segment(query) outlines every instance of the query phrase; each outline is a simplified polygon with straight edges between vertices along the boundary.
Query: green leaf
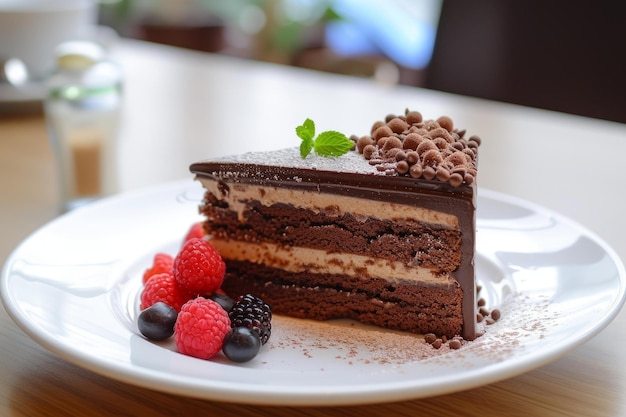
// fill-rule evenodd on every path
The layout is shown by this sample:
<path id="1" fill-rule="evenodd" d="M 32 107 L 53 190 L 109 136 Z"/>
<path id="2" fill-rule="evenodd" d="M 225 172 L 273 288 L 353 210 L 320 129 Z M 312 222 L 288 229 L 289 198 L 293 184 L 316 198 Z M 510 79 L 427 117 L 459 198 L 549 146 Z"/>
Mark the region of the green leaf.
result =
<path id="1" fill-rule="evenodd" d="M 307 157 L 311 151 L 314 145 L 314 143 L 313 139 L 303 139 L 300 145 L 300 154 L 303 159 Z"/>
<path id="2" fill-rule="evenodd" d="M 297 136 L 301 138 L 304 141 L 310 141 L 312 142 L 315 135 L 315 124 L 311 119 L 307 118 L 302 125 L 296 127 L 296 132 Z"/>
<path id="3" fill-rule="evenodd" d="M 323 156 L 340 156 L 348 152 L 355 145 L 352 141 L 342 133 L 334 131 L 327 131 L 320 133 L 313 143 L 313 147 L 316 153 Z"/>

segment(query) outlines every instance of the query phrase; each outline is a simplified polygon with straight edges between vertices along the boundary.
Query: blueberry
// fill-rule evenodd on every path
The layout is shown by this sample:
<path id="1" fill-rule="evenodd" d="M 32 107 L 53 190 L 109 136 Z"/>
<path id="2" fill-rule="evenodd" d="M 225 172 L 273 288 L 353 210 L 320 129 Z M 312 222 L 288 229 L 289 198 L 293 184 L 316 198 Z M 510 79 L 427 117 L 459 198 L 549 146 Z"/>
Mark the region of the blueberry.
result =
<path id="1" fill-rule="evenodd" d="M 216 302 L 221 305 L 223 309 L 227 312 L 230 312 L 235 302 L 232 298 L 224 294 L 216 292 L 213 293 L 206 298 L 208 298 Z"/>
<path id="2" fill-rule="evenodd" d="M 254 358 L 259 352 L 261 345 L 261 341 L 258 333 L 257 332 L 246 327 L 234 327 L 226 335 L 223 341 L 222 351 L 228 359 L 234 362 L 247 362 Z"/>
<path id="3" fill-rule="evenodd" d="M 147 338 L 151 340 L 158 341 L 164 340 L 172 336 L 174 332 L 174 327 L 177 317 L 177 311 L 163 302 L 158 302 L 140 312 L 137 322 L 139 331 Z"/>

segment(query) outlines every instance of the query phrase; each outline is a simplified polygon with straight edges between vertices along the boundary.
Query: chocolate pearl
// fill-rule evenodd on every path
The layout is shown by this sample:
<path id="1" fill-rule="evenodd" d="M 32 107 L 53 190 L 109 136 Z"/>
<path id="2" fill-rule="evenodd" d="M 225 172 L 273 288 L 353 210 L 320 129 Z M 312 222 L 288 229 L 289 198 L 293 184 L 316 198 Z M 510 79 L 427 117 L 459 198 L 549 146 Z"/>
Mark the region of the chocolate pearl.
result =
<path id="1" fill-rule="evenodd" d="M 465 165 L 467 162 L 467 158 L 465 153 L 461 151 L 457 150 L 453 153 L 453 154 L 446 158 L 446 162 L 451 162 L 454 166 Z"/>
<path id="2" fill-rule="evenodd" d="M 496 309 L 492 310 L 490 315 L 493 320 L 499 320 L 501 316 L 501 313 L 499 309 Z"/>
<path id="3" fill-rule="evenodd" d="M 486 300 L 483 298 L 479 298 L 477 302 L 477 306 L 481 307 L 486 305 Z"/>
<path id="4" fill-rule="evenodd" d="M 438 149 L 436 145 L 430 140 L 424 140 L 417 146 L 416 150 L 421 157 L 425 152 L 426 152 L 430 150 L 436 150 Z"/>
<path id="5" fill-rule="evenodd" d="M 433 139 L 433 143 L 439 148 L 437 149 L 443 150 L 447 148 L 448 146 L 448 141 L 441 137 L 438 137 Z"/>
<path id="6" fill-rule="evenodd" d="M 372 126 L 370 130 L 370 134 L 372 134 L 380 127 L 384 126 L 386 124 L 382 121 L 376 121 Z"/>
<path id="7" fill-rule="evenodd" d="M 463 130 L 455 130 L 455 133 L 460 137 L 458 138 L 463 138 L 466 132 L 466 129 L 461 129 Z"/>
<path id="8" fill-rule="evenodd" d="M 407 157 L 406 152 L 403 150 L 398 150 L 398 151 L 395 155 L 396 162 L 397 161 L 405 161 Z M 408 166 L 408 163 L 407 164 Z"/>
<path id="9" fill-rule="evenodd" d="M 372 134 L 372 138 L 377 141 L 381 138 L 391 136 L 393 135 L 393 131 L 386 125 L 383 125 L 376 129 Z"/>
<path id="10" fill-rule="evenodd" d="M 394 115 L 396 114 L 387 114 L 385 118 L 385 123 L 387 123 L 398 116 Z"/>
<path id="11" fill-rule="evenodd" d="M 433 129 L 428 132 L 427 136 L 433 139 L 438 138 L 443 138 L 445 139 L 447 143 L 451 143 L 452 139 L 448 131 L 442 127 L 438 127 Z"/>
<path id="12" fill-rule="evenodd" d="M 367 144 L 363 149 L 363 154 L 365 158 L 369 160 L 376 151 L 377 153 L 377 151 L 376 147 L 372 144 Z"/>
<path id="13" fill-rule="evenodd" d="M 406 113 L 406 122 L 410 125 L 421 123 L 423 119 L 421 113 L 417 111 L 410 111 Z"/>
<path id="14" fill-rule="evenodd" d="M 439 181 L 446 182 L 448 181 L 450 177 L 450 173 L 447 169 L 442 166 L 439 166 L 436 171 L 436 177 Z"/>
<path id="15" fill-rule="evenodd" d="M 395 137 L 391 136 L 393 137 L 388 137 L 383 146 L 383 150 L 387 150 L 395 148 L 402 149 L 403 145 L 401 140 L 399 138 Z"/>
<path id="16" fill-rule="evenodd" d="M 359 153 L 363 153 L 364 148 L 368 145 L 372 145 L 375 143 L 373 139 L 369 136 L 363 136 L 359 138 L 358 139 L 356 143 L 357 149 Z"/>
<path id="17" fill-rule="evenodd" d="M 484 318 L 485 317 L 481 314 L 479 312 L 476 316 L 476 319 L 478 323 L 482 322 Z"/>
<path id="18" fill-rule="evenodd" d="M 399 174 L 403 175 L 409 172 L 410 167 L 406 160 L 400 160 L 396 165 L 396 170 Z"/>
<path id="19" fill-rule="evenodd" d="M 423 166 L 436 167 L 442 162 L 443 162 L 443 159 L 441 155 L 438 150 L 432 149 L 425 152 L 421 156 Z"/>
<path id="20" fill-rule="evenodd" d="M 442 344 L 442 340 L 441 339 L 437 339 L 431 344 L 433 347 L 433 348 L 437 349 L 441 348 Z"/>
<path id="21" fill-rule="evenodd" d="M 471 185 L 474 181 L 474 176 L 468 173 L 464 175 L 464 181 L 469 185 Z"/>
<path id="22" fill-rule="evenodd" d="M 463 182 L 463 176 L 462 176 L 458 173 L 452 173 L 448 181 L 452 187 L 459 187 Z"/>
<path id="23" fill-rule="evenodd" d="M 395 133 L 401 133 L 408 129 L 409 125 L 403 120 L 397 117 L 394 118 L 387 122 L 387 126 Z"/>
<path id="24" fill-rule="evenodd" d="M 455 350 L 460 349 L 462 345 L 460 340 L 456 339 L 452 339 L 454 340 L 450 340 L 450 341 L 448 344 L 450 348 Z"/>
<path id="25" fill-rule="evenodd" d="M 437 339 L 436 335 L 432 333 L 427 333 L 429 334 L 425 334 L 424 337 L 425 342 L 431 344 Z"/>
<path id="26" fill-rule="evenodd" d="M 473 149 L 468 147 L 465 147 L 462 152 L 469 156 L 473 161 L 475 158 L 475 153 Z"/>
<path id="27" fill-rule="evenodd" d="M 426 166 L 423 170 L 423 174 L 422 174 L 426 179 L 431 180 L 434 178 L 435 178 L 436 173 L 435 169 L 431 166 Z"/>
<path id="28" fill-rule="evenodd" d="M 469 139 L 470 141 L 474 141 L 479 147 L 481 143 L 481 139 L 480 137 L 476 135 L 471 135 Z"/>
<path id="29" fill-rule="evenodd" d="M 420 160 L 419 155 L 417 152 L 413 151 L 408 151 L 410 152 L 406 152 L 406 158 L 407 162 L 411 165 L 413 165 L 417 164 Z"/>
<path id="30" fill-rule="evenodd" d="M 440 126 L 445 129 L 449 132 L 453 130 L 453 122 L 451 118 L 447 116 L 442 116 L 437 119 L 437 124 L 438 122 Z"/>
<path id="31" fill-rule="evenodd" d="M 397 161 L 396 156 L 399 152 L 402 152 L 402 150 L 398 148 L 391 148 L 391 149 L 384 151 L 384 159 L 388 162 L 392 162 Z"/>
<path id="32" fill-rule="evenodd" d="M 377 140 L 376 145 L 377 147 L 382 149 L 384 146 L 386 142 L 389 138 L 388 136 L 384 136 L 386 137 L 382 137 L 378 139 Z"/>
<path id="33" fill-rule="evenodd" d="M 490 313 L 489 310 L 484 307 L 482 307 L 479 309 L 479 313 L 486 317 L 487 315 L 488 317 Z"/>
<path id="34" fill-rule="evenodd" d="M 468 142 L 468 147 L 474 150 L 474 153 L 478 146 L 479 146 L 478 143 L 471 139 Z"/>
<path id="35" fill-rule="evenodd" d="M 423 169 L 421 165 L 419 164 L 415 164 L 410 167 L 409 174 L 412 178 L 420 178 L 423 174 Z"/>
<path id="36" fill-rule="evenodd" d="M 415 133 L 409 133 L 405 138 L 403 142 L 403 148 L 406 149 L 416 150 L 418 146 L 423 140 L 423 139 L 419 134 Z"/>
<path id="37" fill-rule="evenodd" d="M 456 150 L 461 151 L 464 149 L 464 145 L 461 143 L 457 141 L 450 143 L 449 146 L 449 147 L 456 151 Z"/>

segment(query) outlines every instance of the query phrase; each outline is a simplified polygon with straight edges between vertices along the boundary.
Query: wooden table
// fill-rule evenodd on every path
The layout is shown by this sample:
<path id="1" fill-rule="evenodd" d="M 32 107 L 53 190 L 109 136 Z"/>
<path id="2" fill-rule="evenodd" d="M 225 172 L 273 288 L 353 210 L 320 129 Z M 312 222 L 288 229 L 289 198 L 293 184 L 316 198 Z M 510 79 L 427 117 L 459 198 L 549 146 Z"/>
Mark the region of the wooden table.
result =
<path id="1" fill-rule="evenodd" d="M 190 178 L 189 163 L 207 156 L 297 145 L 292 129 L 309 116 L 317 122 L 319 129 L 335 129 L 350 133 L 361 133 L 366 125 L 390 112 L 400 113 L 407 107 L 421 111 L 429 118 L 448 113 L 457 125 L 482 135 L 480 186 L 522 197 L 564 214 L 588 227 L 611 245 L 622 258 L 626 255 L 623 216 L 626 211 L 626 200 L 620 195 L 626 175 L 623 168 L 626 143 L 625 125 L 410 88 L 376 84 L 370 81 L 238 60 L 133 41 L 123 41 L 112 51 L 126 72 L 126 98 L 119 159 L 122 192 L 172 180 Z M 3 310 L 0 315 L 0 416 L 141 415 L 162 416 L 183 415 L 253 416 L 264 415 L 356 416 L 360 415 L 515 416 L 626 416 L 626 312 L 622 312 L 604 331 L 587 343 L 557 361 L 511 379 L 452 395 L 396 403 L 342 407 L 282 407 L 230 404 L 191 399 L 145 389 L 108 379 L 66 362 L 37 345 L 20 330 Z M 58 214 L 55 167 L 41 114 L 21 116 L 0 115 L 0 263 L 4 261 L 19 242 Z"/>

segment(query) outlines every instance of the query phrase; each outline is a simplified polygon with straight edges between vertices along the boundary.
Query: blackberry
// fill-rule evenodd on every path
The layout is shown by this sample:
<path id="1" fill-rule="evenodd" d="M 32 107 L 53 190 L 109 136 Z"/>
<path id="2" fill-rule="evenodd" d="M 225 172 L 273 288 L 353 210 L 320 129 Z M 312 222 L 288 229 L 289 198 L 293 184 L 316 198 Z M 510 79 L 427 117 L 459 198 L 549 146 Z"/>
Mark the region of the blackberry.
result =
<path id="1" fill-rule="evenodd" d="M 271 334 L 271 323 L 272 315 L 270 306 L 260 298 L 251 294 L 246 294 L 237 298 L 229 313 L 232 328 L 241 327 L 246 327 L 256 332 L 259 336 L 262 344 L 264 344 L 268 341 Z"/>

